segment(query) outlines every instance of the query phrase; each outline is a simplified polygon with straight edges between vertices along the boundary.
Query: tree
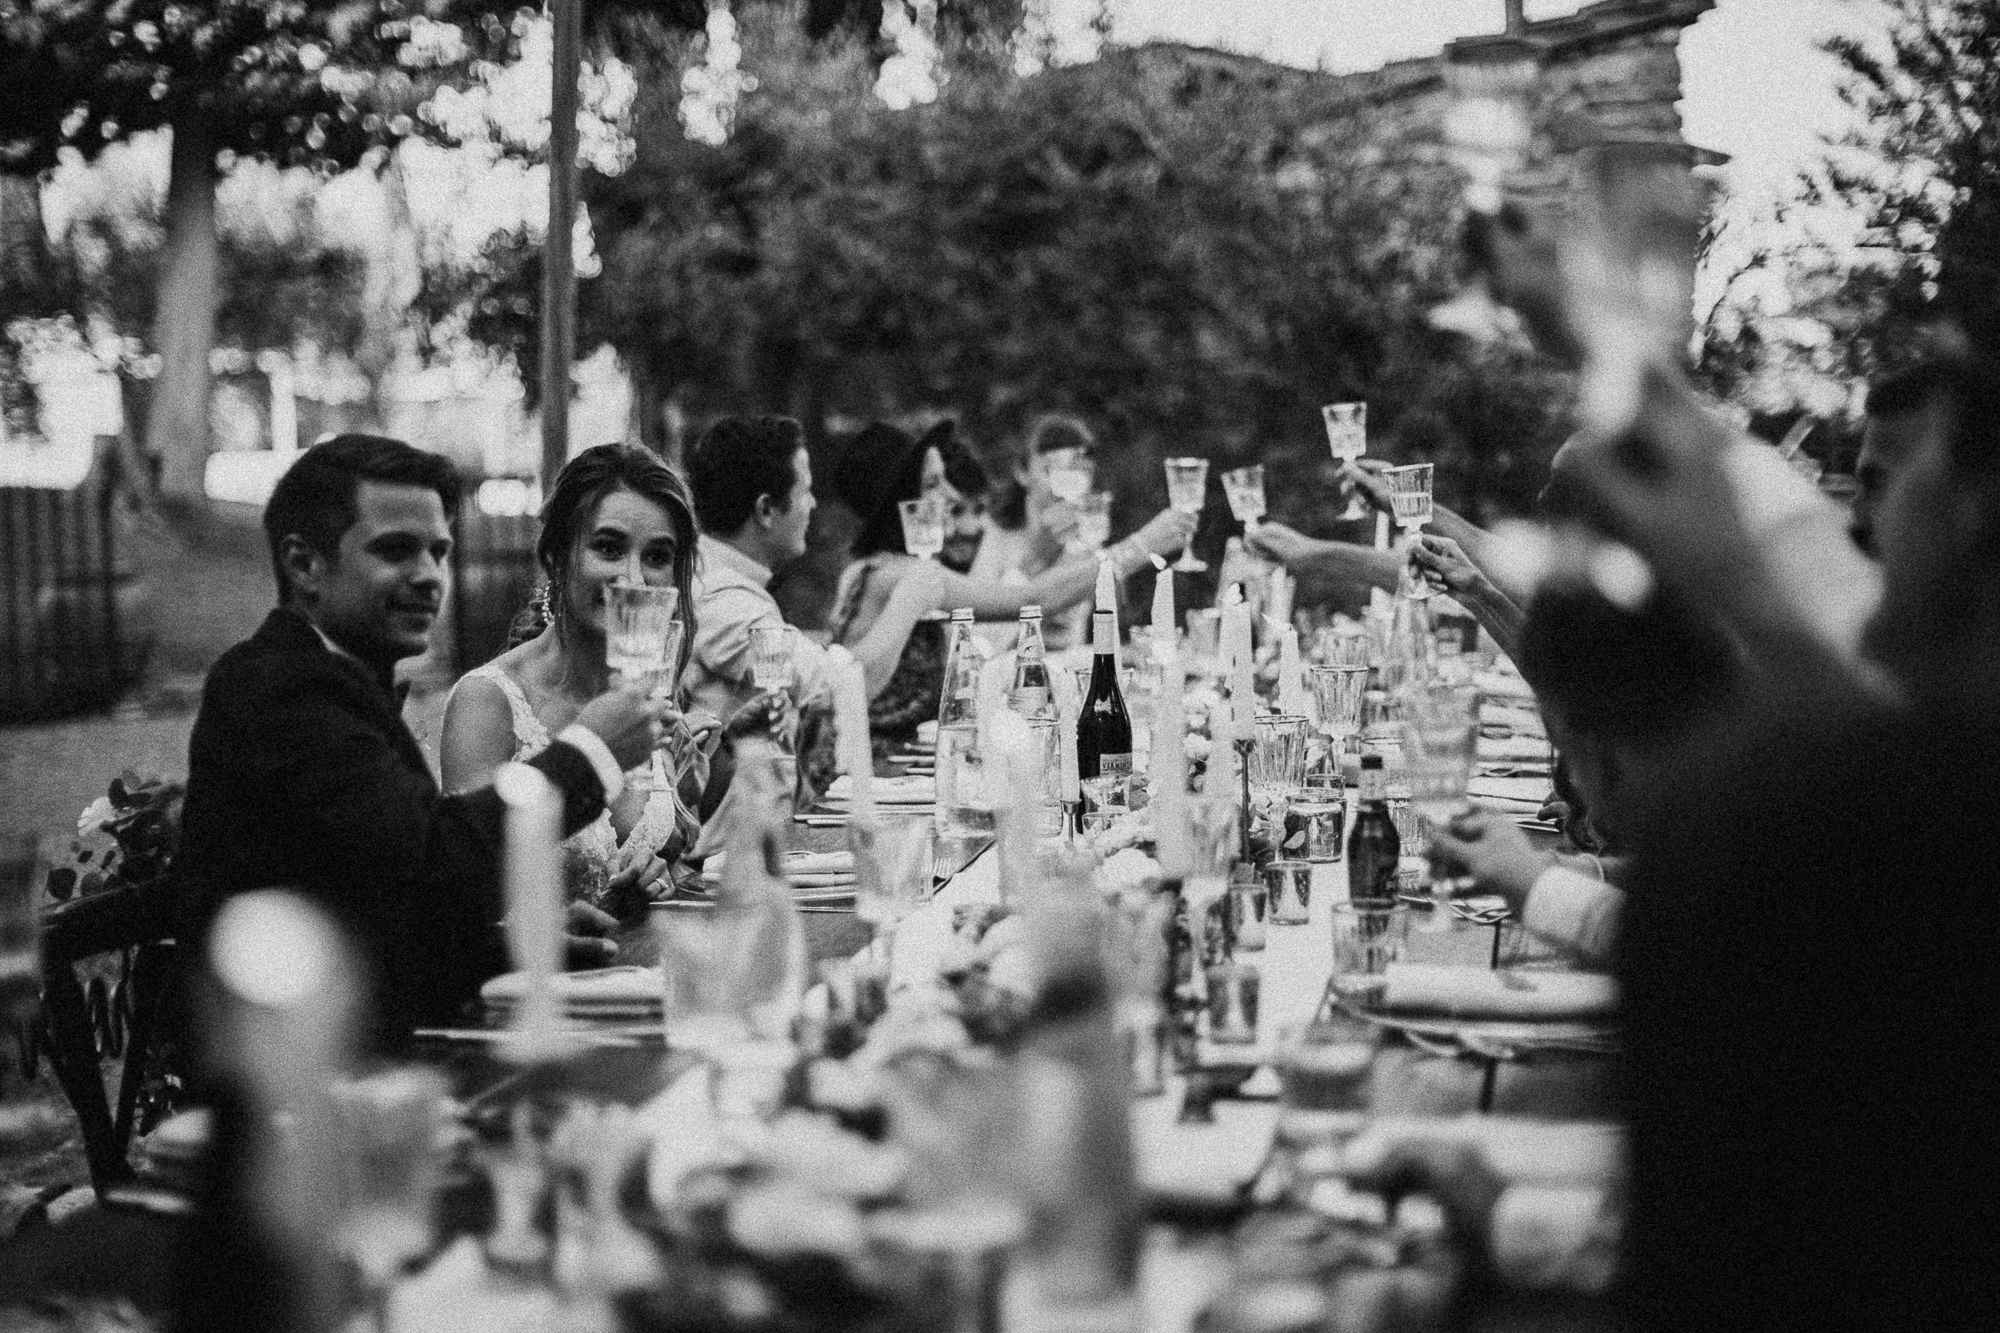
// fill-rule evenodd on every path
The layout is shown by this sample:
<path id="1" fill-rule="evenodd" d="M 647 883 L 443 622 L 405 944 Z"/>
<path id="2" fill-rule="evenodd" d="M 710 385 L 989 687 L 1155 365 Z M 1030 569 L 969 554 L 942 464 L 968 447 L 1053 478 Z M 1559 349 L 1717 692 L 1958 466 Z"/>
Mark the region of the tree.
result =
<path id="1" fill-rule="evenodd" d="M 1877 246 L 1899 259 L 1886 277 L 1869 276 L 1875 304 L 1890 322 L 1878 344 L 1908 341 L 1902 329 L 1913 319 L 1946 312 L 1990 344 L 2000 333 L 2000 7 L 1987 0 L 1892 0 L 1886 53 L 1848 36 L 1827 43 L 1848 74 L 1842 94 L 1868 121 L 1849 141 L 1860 161 L 1839 160 L 1831 176 L 1835 191 L 1866 210 Z"/>
<path id="2" fill-rule="evenodd" d="M 441 0 L 410 6 L 395 0 L 257 3 L 231 0 L 0 0 L 0 152 L 0 172 L 35 175 L 52 167 L 65 147 L 89 157 L 138 132 L 166 127 L 173 136 L 151 344 L 162 361 L 147 420 L 147 446 L 163 462 L 162 490 L 184 501 L 200 501 L 208 446 L 209 364 L 222 292 L 215 205 L 216 183 L 236 159 L 249 158 L 324 171 L 355 166 L 370 149 L 417 132 L 417 108 L 444 81 L 461 75 L 475 57 L 507 56 L 524 19 L 517 13 L 511 24 L 490 6 Z"/>

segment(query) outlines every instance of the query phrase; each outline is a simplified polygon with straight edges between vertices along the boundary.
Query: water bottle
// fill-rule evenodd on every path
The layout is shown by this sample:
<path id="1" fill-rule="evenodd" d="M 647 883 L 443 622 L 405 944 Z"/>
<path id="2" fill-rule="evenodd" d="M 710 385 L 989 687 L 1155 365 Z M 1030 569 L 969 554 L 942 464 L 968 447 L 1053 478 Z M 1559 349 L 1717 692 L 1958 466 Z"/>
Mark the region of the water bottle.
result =
<path id="1" fill-rule="evenodd" d="M 973 611 L 969 608 L 954 609 L 948 629 L 945 671 L 939 708 L 935 776 L 940 863 L 962 864 L 976 843 L 992 835 L 994 828 L 993 805 L 987 786 L 979 740 L 981 671 L 984 656 L 973 630 Z"/>

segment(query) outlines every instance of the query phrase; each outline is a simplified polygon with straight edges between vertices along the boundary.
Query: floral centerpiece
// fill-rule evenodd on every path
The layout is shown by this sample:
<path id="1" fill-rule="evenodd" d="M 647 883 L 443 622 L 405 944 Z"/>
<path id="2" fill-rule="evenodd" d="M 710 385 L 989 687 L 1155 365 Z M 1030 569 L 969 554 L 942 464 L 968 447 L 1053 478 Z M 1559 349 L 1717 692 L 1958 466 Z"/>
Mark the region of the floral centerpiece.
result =
<path id="1" fill-rule="evenodd" d="M 46 893 L 55 902 L 156 881 L 166 873 L 179 849 L 184 783 L 129 771 L 111 781 L 106 796 L 98 798 L 79 815 L 71 848 L 74 864 L 53 868 L 46 881 Z"/>

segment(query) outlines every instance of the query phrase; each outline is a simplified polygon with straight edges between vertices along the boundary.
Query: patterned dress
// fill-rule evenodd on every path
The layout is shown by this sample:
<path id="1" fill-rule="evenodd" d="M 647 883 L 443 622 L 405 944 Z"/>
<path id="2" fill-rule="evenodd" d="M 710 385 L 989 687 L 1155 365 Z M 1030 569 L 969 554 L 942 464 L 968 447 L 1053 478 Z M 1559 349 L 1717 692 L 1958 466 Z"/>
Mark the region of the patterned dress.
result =
<path id="1" fill-rule="evenodd" d="M 905 741 L 913 738 L 919 723 L 936 719 L 944 680 L 947 619 L 925 619 L 915 625 L 886 687 L 869 702 L 870 731 L 878 742 Z M 849 645 L 849 635 L 858 640 L 862 635 L 853 632 L 853 623 L 872 581 L 883 574 L 886 556 L 863 557 L 845 570 L 829 624 L 831 642 Z"/>
<path id="2" fill-rule="evenodd" d="M 607 885 L 618 865 L 621 844 L 608 809 L 561 843 L 569 899 L 602 905 Z M 621 845 L 639 844 L 666 854 L 670 844 L 676 849 L 691 847 L 700 826 L 669 792 L 651 792 L 642 815 Z M 522 687 L 496 663 L 489 662 L 468 672 L 453 688 L 454 692 L 467 680 L 481 678 L 495 682 L 509 703 L 515 746 L 513 760 L 520 761 L 532 757 L 553 742 L 550 732 L 534 712 Z"/>

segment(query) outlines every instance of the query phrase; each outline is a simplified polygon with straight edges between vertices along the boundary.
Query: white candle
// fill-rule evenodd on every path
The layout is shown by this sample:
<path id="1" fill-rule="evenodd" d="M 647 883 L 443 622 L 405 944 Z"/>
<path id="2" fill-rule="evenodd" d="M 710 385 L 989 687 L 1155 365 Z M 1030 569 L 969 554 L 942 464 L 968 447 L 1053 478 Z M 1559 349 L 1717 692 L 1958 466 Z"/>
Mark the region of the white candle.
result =
<path id="1" fill-rule="evenodd" d="M 1240 589 L 1232 589 L 1232 599 L 1224 608 L 1221 629 L 1224 659 L 1230 685 L 1228 714 L 1230 742 L 1254 736 L 1255 707 L 1254 673 L 1254 650 L 1252 644 L 1250 607 L 1243 601 Z"/>
<path id="2" fill-rule="evenodd" d="M 1390 519 L 1388 515 L 1377 511 L 1374 537 L 1374 547 L 1378 550 L 1387 550 L 1390 545 Z"/>
<path id="3" fill-rule="evenodd" d="M 1120 649 L 1121 629 L 1118 618 L 1118 601 L 1114 562 L 1106 552 L 1100 557 L 1095 593 L 1095 611 L 1108 613 L 1111 617 L 1110 650 L 1114 658 L 1114 666 L 1122 667 L 1122 654 Z"/>
<path id="4" fill-rule="evenodd" d="M 1298 629 L 1286 623 L 1280 631 L 1279 674 L 1279 711 L 1286 715 L 1305 716 L 1307 711 L 1307 695 L 1304 685 Z"/>
<path id="5" fill-rule="evenodd" d="M 508 763 L 496 773 L 495 789 L 506 804 L 504 885 L 507 905 L 506 933 L 514 967 L 525 974 L 525 992 L 515 1016 L 507 1049 L 512 1058 L 527 1060 L 547 1059 L 557 1041 L 558 1016 L 551 979 L 562 968 L 564 896 L 559 848 L 561 832 L 561 796 L 541 771 L 524 764 Z"/>
<path id="6" fill-rule="evenodd" d="M 1185 874 L 1191 860 L 1186 821 L 1186 780 L 1184 693 L 1185 672 L 1168 622 L 1169 634 L 1162 638 L 1156 636 L 1161 673 L 1161 683 L 1152 730 L 1152 753 L 1149 765 L 1149 790 L 1154 819 L 1157 856 L 1165 874 L 1174 878 Z"/>
<path id="7" fill-rule="evenodd" d="M 1158 568 L 1151 610 L 1151 624 L 1156 652 L 1175 645 L 1177 633 L 1173 575 L 1160 558 L 1154 555 L 1154 560 Z"/>
<path id="8" fill-rule="evenodd" d="M 869 729 L 865 680 L 860 663 L 841 646 L 829 648 L 836 732 L 836 753 L 852 784 L 854 818 L 861 823 L 875 823 L 876 809 L 873 792 L 872 749 Z"/>
<path id="9" fill-rule="evenodd" d="M 1078 731 L 1082 701 L 1072 675 L 1066 670 L 1051 671 L 1051 685 L 1057 712 L 1060 759 L 1059 785 L 1060 799 L 1069 801 L 1080 800 L 1080 769 L 1078 749 Z"/>
<path id="10" fill-rule="evenodd" d="M 1281 626 L 1287 626 L 1291 624 L 1296 591 L 1295 581 L 1283 567 L 1274 568 L 1270 576 L 1267 614 Z"/>

